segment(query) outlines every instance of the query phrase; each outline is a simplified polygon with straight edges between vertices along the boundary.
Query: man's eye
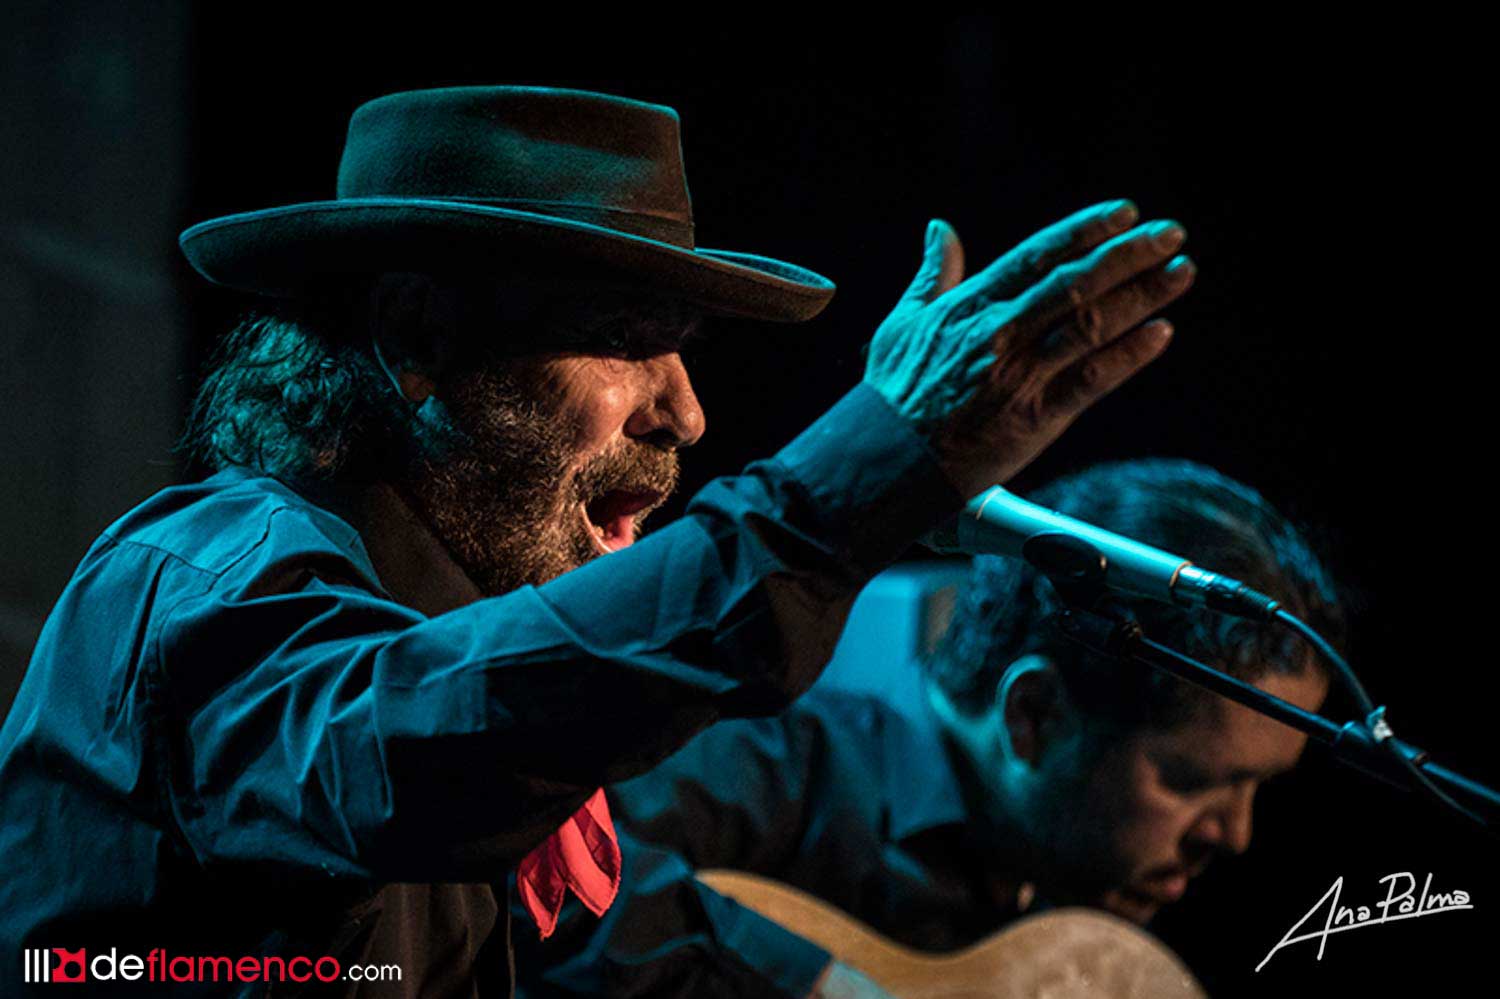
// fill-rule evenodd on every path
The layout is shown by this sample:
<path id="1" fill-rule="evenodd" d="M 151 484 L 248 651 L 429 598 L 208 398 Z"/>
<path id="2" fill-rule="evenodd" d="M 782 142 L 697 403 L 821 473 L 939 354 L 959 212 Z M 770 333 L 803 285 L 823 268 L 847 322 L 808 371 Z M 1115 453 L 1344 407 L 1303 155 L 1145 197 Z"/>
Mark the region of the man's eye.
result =
<path id="1" fill-rule="evenodd" d="M 632 331 L 623 323 L 608 323 L 586 329 L 579 329 L 579 346 L 591 353 L 620 357 L 639 356 L 642 352 L 642 345 L 639 337 L 632 335 Z"/>
<path id="2" fill-rule="evenodd" d="M 603 349 L 613 352 L 626 352 L 631 346 L 630 339 L 622 327 L 611 325 L 594 331 L 593 336 L 595 340 Z"/>
<path id="3" fill-rule="evenodd" d="M 1190 794 L 1205 791 L 1215 787 L 1218 782 L 1209 774 L 1197 770 L 1165 768 L 1162 773 L 1162 781 L 1165 786 L 1178 794 Z"/>

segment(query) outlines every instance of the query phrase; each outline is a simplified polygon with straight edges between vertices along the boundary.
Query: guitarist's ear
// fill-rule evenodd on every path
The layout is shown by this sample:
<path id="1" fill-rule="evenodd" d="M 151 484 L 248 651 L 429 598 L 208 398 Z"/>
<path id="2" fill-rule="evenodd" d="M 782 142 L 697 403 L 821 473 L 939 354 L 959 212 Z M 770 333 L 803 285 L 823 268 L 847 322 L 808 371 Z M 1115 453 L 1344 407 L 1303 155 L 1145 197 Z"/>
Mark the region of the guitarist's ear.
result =
<path id="1" fill-rule="evenodd" d="M 997 691 L 999 732 L 1008 759 L 1037 766 L 1048 748 L 1071 728 L 1072 714 L 1071 704 L 1055 666 L 1045 655 L 1031 654 L 1013 662 L 1005 671 Z"/>

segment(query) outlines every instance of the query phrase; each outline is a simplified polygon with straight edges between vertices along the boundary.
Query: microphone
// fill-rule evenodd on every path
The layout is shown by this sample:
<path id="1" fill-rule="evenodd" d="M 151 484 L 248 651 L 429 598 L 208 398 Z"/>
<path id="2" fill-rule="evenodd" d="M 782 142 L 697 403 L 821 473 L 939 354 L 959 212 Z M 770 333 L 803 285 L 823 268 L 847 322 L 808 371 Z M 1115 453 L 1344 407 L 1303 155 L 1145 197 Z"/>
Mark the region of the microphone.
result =
<path id="1" fill-rule="evenodd" d="M 999 486 L 993 486 L 973 498 L 956 518 L 931 532 L 922 542 L 939 553 L 976 555 L 987 554 L 1022 558 L 1063 588 L 1102 587 L 1130 596 L 1142 597 L 1184 607 L 1202 607 L 1256 620 L 1273 621 L 1281 603 L 1230 577 L 1198 568 L 1189 561 L 1024 500 Z"/>

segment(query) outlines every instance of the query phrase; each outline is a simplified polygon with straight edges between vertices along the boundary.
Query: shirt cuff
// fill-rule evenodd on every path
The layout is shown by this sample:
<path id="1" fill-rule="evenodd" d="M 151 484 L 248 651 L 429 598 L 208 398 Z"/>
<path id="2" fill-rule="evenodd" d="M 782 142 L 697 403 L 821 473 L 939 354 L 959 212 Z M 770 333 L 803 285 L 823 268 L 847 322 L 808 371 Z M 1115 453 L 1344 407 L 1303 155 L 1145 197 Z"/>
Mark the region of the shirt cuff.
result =
<path id="1" fill-rule="evenodd" d="M 720 930 L 720 940 L 725 949 L 766 980 L 768 984 L 793 999 L 805 999 L 832 959 L 832 955 L 826 950 L 752 910 L 735 906 L 735 916 L 728 926 Z"/>
<path id="2" fill-rule="evenodd" d="M 776 455 L 773 462 L 787 469 L 806 490 L 818 520 L 818 534 L 868 577 L 886 566 L 934 526 L 960 510 L 965 500 L 946 478 L 928 441 L 874 389 L 861 382 L 820 418 Z"/>

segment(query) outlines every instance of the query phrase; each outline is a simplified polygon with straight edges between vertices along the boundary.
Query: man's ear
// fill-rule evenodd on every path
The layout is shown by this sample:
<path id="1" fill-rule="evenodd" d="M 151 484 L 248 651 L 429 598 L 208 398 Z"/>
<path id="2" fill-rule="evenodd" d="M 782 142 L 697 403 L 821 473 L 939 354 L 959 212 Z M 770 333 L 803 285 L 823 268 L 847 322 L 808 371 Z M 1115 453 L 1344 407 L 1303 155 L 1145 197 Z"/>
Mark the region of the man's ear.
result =
<path id="1" fill-rule="evenodd" d="M 997 694 L 999 714 L 1007 755 L 1036 767 L 1050 746 L 1066 732 L 1069 726 L 1072 708 L 1055 664 L 1042 654 L 1030 654 L 1012 663 L 1002 677 Z"/>
<path id="2" fill-rule="evenodd" d="M 453 353 L 458 309 L 457 289 L 444 287 L 428 275 L 412 273 L 385 273 L 371 283 L 368 307 L 370 333 L 379 350 L 379 357 L 405 397 L 413 403 L 421 403 L 434 393 Z"/>

